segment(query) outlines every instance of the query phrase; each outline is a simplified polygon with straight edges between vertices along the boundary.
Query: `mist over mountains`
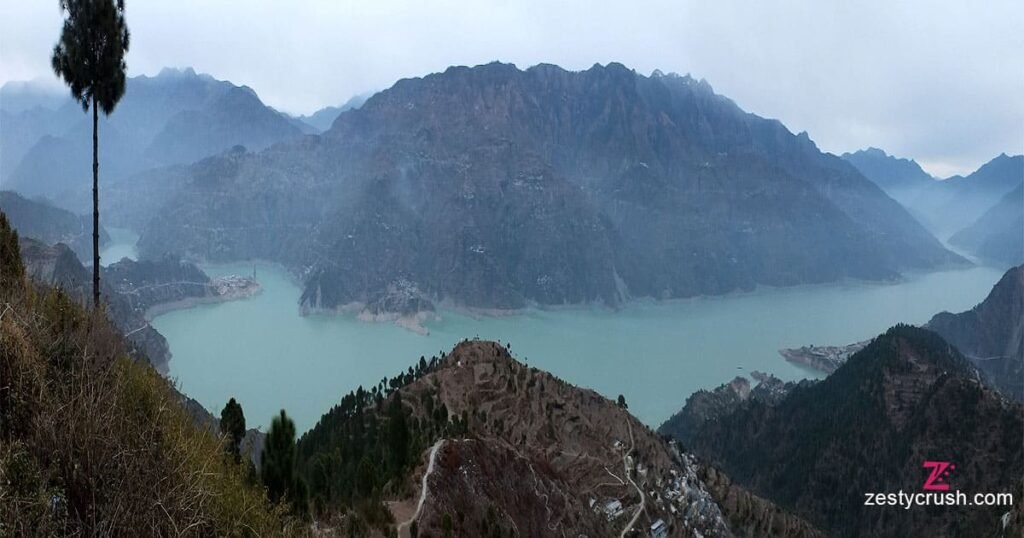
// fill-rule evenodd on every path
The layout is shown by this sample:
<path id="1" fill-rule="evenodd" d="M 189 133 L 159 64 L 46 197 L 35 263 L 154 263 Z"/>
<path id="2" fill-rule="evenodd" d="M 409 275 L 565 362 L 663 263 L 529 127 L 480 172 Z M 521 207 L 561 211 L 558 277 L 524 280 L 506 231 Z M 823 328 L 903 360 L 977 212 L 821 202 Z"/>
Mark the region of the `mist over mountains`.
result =
<path id="1" fill-rule="evenodd" d="M 39 201 L 27 199 L 12 191 L 0 190 L 0 211 L 6 214 L 11 224 L 21 235 L 39 240 L 46 244 L 65 243 L 82 259 L 91 259 L 92 249 L 92 218 L 75 214 Z M 101 226 L 99 233 L 100 245 L 104 244 L 110 239 L 107 231 Z"/>
<path id="2" fill-rule="evenodd" d="M 998 246 L 983 247 L 984 237 L 990 234 L 1003 237 L 1010 233 L 1013 215 L 1024 217 L 1024 204 L 1013 205 L 1013 190 L 1024 185 L 1024 156 L 999 155 L 967 176 L 956 176 L 941 180 L 931 177 L 914 161 L 890 156 L 880 149 L 871 148 L 842 156 L 904 206 L 939 238 L 947 239 L 981 257 L 1001 262 L 1020 263 L 1021 259 L 1016 254 L 1024 240 L 1019 225 L 1016 231 L 1016 245 L 1004 239 L 996 239 Z M 1004 217 L 992 216 L 976 225 L 973 230 L 955 241 L 951 237 L 973 225 L 1008 195 L 998 213 Z M 1009 249 L 1012 255 L 1000 255 L 999 248 Z"/>
<path id="3" fill-rule="evenodd" d="M 631 297 L 671 298 L 850 278 L 891 279 L 902 271 L 964 263 L 945 249 L 901 207 L 844 160 L 820 152 L 806 134 L 793 135 L 781 123 L 748 114 L 703 81 L 657 72 L 648 78 L 615 63 L 575 73 L 547 64 L 524 70 L 496 63 L 401 81 L 337 118 L 330 130 L 253 153 L 238 149 L 188 167 L 168 183 L 180 187 L 160 195 L 160 209 L 143 230 L 140 248 L 144 256 L 175 252 L 196 259 L 223 261 L 257 257 L 283 262 L 307 280 L 302 302 L 309 309 L 388 304 L 440 302 L 479 308 L 517 308 L 530 304 L 600 303 L 614 306 Z M 131 198 L 151 196 L 141 188 Z"/>
<path id="4" fill-rule="evenodd" d="M 781 122 L 747 113 L 705 81 L 656 71 L 647 77 L 614 62 L 581 71 L 494 63 L 402 80 L 387 90 L 297 118 L 265 106 L 253 90 L 187 70 L 131 79 L 126 98 L 100 129 L 102 222 L 139 231 L 140 261 L 125 259 L 104 269 L 102 285 L 111 325 L 96 336 L 81 325 L 89 275 L 72 251 L 84 252 L 88 221 L 49 202 L 85 211 L 90 142 L 81 108 L 19 86 L 5 86 L 0 162 L 17 161 L 0 172 L 0 243 L 0 298 L 31 315 L 0 317 L 1 354 L 0 375 L 19 380 L 0 413 L 17 419 L 20 438 L 35 439 L 21 403 L 50 388 L 74 387 L 83 371 L 61 366 L 83 357 L 107 370 L 125 353 L 167 371 L 171 344 L 148 321 L 160 309 L 242 298 L 259 291 L 254 278 L 209 276 L 195 263 L 264 259 L 284 265 L 302 281 L 301 312 L 340 311 L 406 316 L 451 306 L 492 313 L 537 305 L 620 305 L 637 298 L 669 299 L 847 280 L 892 281 L 907 273 L 968 266 L 972 263 L 944 247 L 935 234 L 983 259 L 1015 264 L 1024 256 L 1021 157 L 1000 156 L 968 176 L 935 181 L 916 164 L 874 148 L 840 157 L 820 151 L 807 133 L 792 134 Z M 616 401 L 517 361 L 509 344 L 469 339 L 390 378 L 367 380 L 325 413 L 313 429 L 288 442 L 289 510 L 272 516 L 324 529 L 390 536 L 418 526 L 432 535 L 554 535 L 565 529 L 605 537 L 643 529 L 655 536 L 847 536 L 994 532 L 1020 529 L 1020 506 L 912 512 L 900 517 L 861 508 L 862 492 L 919 486 L 921 460 L 943 456 L 961 465 L 956 484 L 972 491 L 1021 492 L 1022 370 L 1024 267 L 1009 270 L 984 302 L 963 314 L 938 313 L 925 329 L 899 324 L 880 335 L 824 380 L 788 382 L 755 373 L 756 388 L 743 379 L 691 396 L 682 412 L 655 432 L 633 417 L 623 395 Z M 56 519 L 55 498 L 83 514 L 123 512 L 100 495 L 51 495 L 43 476 L 109 476 L 84 467 L 53 464 L 51 444 L 36 442 L 25 454 L 38 473 L 19 477 L 43 520 Z M 131 389 L 115 412 L 132 412 L 141 398 L 163 414 L 165 385 L 104 376 Z M 212 447 L 216 462 L 224 440 L 185 427 L 142 418 L 154 439 L 199 439 Z M 40 415 L 51 425 L 80 397 L 71 390 L 56 395 Z M 131 454 L 138 437 L 118 432 L 102 454 Z M 89 494 L 126 477 L 148 476 L 135 469 L 110 471 L 109 483 L 81 481 Z M 92 453 L 70 453 L 66 461 L 103 461 Z M 153 459 L 183 450 L 155 445 Z M 261 504 L 267 491 L 252 487 Z"/>
<path id="5" fill-rule="evenodd" d="M 1008 193 L 974 222 L 953 235 L 949 240 L 951 244 L 972 252 L 980 258 L 1006 264 L 1015 264 L 1024 263 L 1024 183 Z"/>
<path id="6" fill-rule="evenodd" d="M 115 113 L 101 118 L 99 131 L 102 173 L 105 181 L 116 181 L 151 168 L 175 164 L 188 164 L 241 144 L 254 151 L 318 130 L 297 120 L 297 124 L 263 104 L 252 89 L 216 79 L 188 68 L 183 70 L 167 68 L 154 77 L 140 76 L 128 79 L 125 97 L 118 105 Z M 49 90 L 25 83 L 8 83 L 0 92 L 0 114 L 4 127 L 0 132 L 0 176 L 5 188 L 17 190 L 27 196 L 44 196 L 55 199 L 67 198 L 87 186 L 91 171 L 91 121 L 79 105 L 62 93 L 56 96 Z M 330 117 L 327 112 L 316 117 Z"/>
<path id="7" fill-rule="evenodd" d="M 343 112 L 360 107 L 373 93 L 355 95 L 339 106 L 327 106 L 311 114 L 298 116 L 297 120 L 312 127 L 315 133 L 319 133 L 328 130 L 331 126 L 336 118 Z"/>

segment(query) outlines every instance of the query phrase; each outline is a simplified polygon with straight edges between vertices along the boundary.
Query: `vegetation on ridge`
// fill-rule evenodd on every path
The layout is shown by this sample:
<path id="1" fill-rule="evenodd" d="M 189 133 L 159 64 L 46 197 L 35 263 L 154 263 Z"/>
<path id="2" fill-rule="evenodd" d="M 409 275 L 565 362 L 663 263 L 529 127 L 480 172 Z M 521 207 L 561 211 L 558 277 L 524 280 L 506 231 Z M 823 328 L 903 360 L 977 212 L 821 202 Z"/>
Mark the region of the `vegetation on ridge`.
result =
<path id="1" fill-rule="evenodd" d="M 36 287 L 25 278 L 16 235 L 0 213 L 0 535 L 141 535 L 268 536 L 290 534 L 295 528 L 282 511 L 269 502 L 261 489 L 247 483 L 247 468 L 226 456 L 221 440 L 195 423 L 181 404 L 180 395 L 153 369 L 128 357 L 120 334 L 101 313 L 87 311 L 59 289 Z"/>

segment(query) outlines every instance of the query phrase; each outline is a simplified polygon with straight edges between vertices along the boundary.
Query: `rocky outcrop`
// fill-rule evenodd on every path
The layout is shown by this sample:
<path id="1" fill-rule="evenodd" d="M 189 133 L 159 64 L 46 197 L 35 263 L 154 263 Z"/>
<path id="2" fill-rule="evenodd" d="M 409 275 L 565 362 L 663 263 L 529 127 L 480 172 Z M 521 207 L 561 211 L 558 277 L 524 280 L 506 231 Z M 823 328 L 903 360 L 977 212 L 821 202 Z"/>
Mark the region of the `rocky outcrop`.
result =
<path id="1" fill-rule="evenodd" d="M 985 381 L 1009 397 L 1024 402 L 1024 265 L 1008 270 L 985 299 L 971 310 L 957 314 L 945 312 L 936 315 L 928 322 L 927 327 L 937 332 L 969 358 L 983 375 Z"/>
<path id="2" fill-rule="evenodd" d="M 427 301 L 476 308 L 516 309 L 532 304 L 551 305 L 593 303 L 616 305 L 630 297 L 672 298 L 753 289 L 757 284 L 784 285 L 832 281 L 846 277 L 877 280 L 893 278 L 902 270 L 931 268 L 964 261 L 941 247 L 910 215 L 845 161 L 820 152 L 806 134 L 793 135 L 780 123 L 746 113 L 701 80 L 657 73 L 647 78 L 615 63 L 575 73 L 548 64 L 521 70 L 512 65 L 490 64 L 401 81 L 338 117 L 329 131 L 253 154 L 234 152 L 195 165 L 145 229 L 139 244 L 143 257 L 175 252 L 188 258 L 224 261 L 257 257 L 285 263 L 305 278 L 302 305 L 321 310 L 354 303 L 370 304 L 396 282 L 411 282 Z"/>

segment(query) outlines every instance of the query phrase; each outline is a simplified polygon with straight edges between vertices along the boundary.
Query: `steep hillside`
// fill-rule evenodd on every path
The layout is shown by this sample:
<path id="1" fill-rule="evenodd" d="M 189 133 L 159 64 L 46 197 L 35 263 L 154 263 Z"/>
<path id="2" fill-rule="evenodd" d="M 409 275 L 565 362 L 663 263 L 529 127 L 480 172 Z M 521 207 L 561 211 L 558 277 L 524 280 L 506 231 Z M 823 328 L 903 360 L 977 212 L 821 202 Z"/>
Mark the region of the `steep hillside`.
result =
<path id="1" fill-rule="evenodd" d="M 977 381 L 973 367 L 954 349 L 932 331 L 900 325 L 881 335 L 822 382 L 794 389 L 777 403 L 750 398 L 733 412 L 707 422 L 687 446 L 724 470 L 735 481 L 795 512 L 834 536 L 975 536 L 998 535 L 1001 516 L 1010 510 L 1009 506 L 950 506 L 905 509 L 865 506 L 864 493 L 918 492 L 928 475 L 921 463 L 927 460 L 950 461 L 956 466 L 945 481 L 969 496 L 979 492 L 1012 492 L 1019 499 L 1019 478 L 1024 472 L 1024 408 L 1001 397 Z"/>
<path id="2" fill-rule="evenodd" d="M 1024 182 L 1015 189 L 1007 194 L 973 223 L 955 234 L 949 240 L 951 244 L 964 249 L 980 258 L 1002 263 L 1016 264 L 1024 263 Z"/>
<path id="3" fill-rule="evenodd" d="M 251 89 L 186 70 L 165 69 L 155 77 L 140 76 L 129 79 L 125 95 L 112 115 L 102 117 L 99 125 L 101 169 L 105 181 L 117 180 L 152 167 L 191 162 L 203 157 L 219 153 L 235 145 L 245 145 L 255 150 L 302 135 L 298 129 L 259 100 Z M 75 194 L 88 188 L 91 171 L 91 121 L 78 104 L 69 101 L 56 110 L 33 109 L 19 112 L 5 112 L 4 136 L 0 136 L 0 154 L 4 155 L 4 187 L 29 196 L 41 195 L 74 203 Z"/>
<path id="4" fill-rule="evenodd" d="M 421 535 L 474 535 L 559 536 L 564 535 L 614 536 L 629 528 L 641 533 L 661 518 L 672 536 L 758 536 L 758 529 L 777 528 L 780 536 L 816 536 L 812 527 L 717 476 L 714 494 L 700 480 L 701 465 L 651 431 L 613 401 L 515 361 L 504 347 L 495 342 L 465 341 L 440 358 L 421 359 L 419 365 L 396 378 L 347 396 L 299 440 L 298 455 L 315 503 L 324 514 L 371 494 L 387 501 L 394 518 L 390 523 L 404 536 L 414 522 Z M 724 514 L 717 499 L 730 500 Z"/>
<path id="5" fill-rule="evenodd" d="M 490 64 L 401 81 L 339 117 L 325 134 L 251 155 L 231 155 L 203 165 L 149 224 L 139 246 L 147 253 L 177 252 L 204 259 L 268 258 L 287 263 L 307 277 L 302 303 L 307 309 L 373 305 L 393 286 L 413 290 L 424 303 L 447 301 L 468 307 L 517 308 L 528 304 L 601 303 L 614 305 L 631 296 L 670 298 L 750 289 L 759 284 L 788 285 L 844 278 L 887 279 L 908 268 L 925 269 L 963 261 L 944 249 L 892 199 L 845 162 L 820 152 L 805 134 L 794 135 L 778 122 L 745 113 L 702 81 L 659 73 L 647 78 L 614 63 L 575 73 L 547 64 L 522 71 L 510 65 Z"/>
<path id="6" fill-rule="evenodd" d="M 20 236 L 33 238 L 48 244 L 63 243 L 67 245 L 82 259 L 92 259 L 92 223 L 91 216 L 79 216 L 68 211 L 51 206 L 43 202 L 27 199 L 12 191 L 0 191 L 0 208 L 7 216 L 13 228 L 19 232 Z M 100 227 L 100 242 L 101 246 L 110 240 L 106 230 Z"/>
<path id="7" fill-rule="evenodd" d="M 972 361 L 985 376 L 985 380 L 1011 398 L 1024 402 L 1024 265 L 1009 270 L 994 287 L 984 301 L 968 311 L 956 314 L 945 312 L 935 315 L 929 322 L 926 327 L 938 333 Z"/>
<path id="8" fill-rule="evenodd" d="M 57 289 L 29 284 L 19 258 L 18 238 L 0 212 L 0 388 L 0 536 L 133 536 L 194 535 L 199 536 L 290 535 L 297 529 L 277 507 L 271 506 L 262 490 L 248 483 L 244 466 L 228 463 L 221 440 L 195 425 L 172 386 L 149 367 L 130 359 L 118 331 L 104 318 L 83 310 L 72 298 Z"/>

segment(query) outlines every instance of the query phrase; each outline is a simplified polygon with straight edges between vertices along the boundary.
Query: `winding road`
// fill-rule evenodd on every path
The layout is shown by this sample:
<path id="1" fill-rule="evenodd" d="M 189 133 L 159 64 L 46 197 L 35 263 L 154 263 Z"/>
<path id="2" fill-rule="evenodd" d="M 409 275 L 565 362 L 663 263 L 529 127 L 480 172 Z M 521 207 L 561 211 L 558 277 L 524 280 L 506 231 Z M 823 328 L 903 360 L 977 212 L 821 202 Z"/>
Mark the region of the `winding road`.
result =
<path id="1" fill-rule="evenodd" d="M 439 439 L 432 447 L 430 451 L 427 467 L 422 478 L 421 493 L 414 513 L 410 519 L 400 524 L 397 528 L 397 535 L 402 536 L 403 529 L 411 525 L 414 521 L 418 519 L 428 493 L 428 477 L 433 471 L 435 466 L 436 458 L 438 451 L 444 443 L 445 439 Z"/>
<path id="2" fill-rule="evenodd" d="M 640 496 L 641 502 L 632 518 L 627 524 L 620 535 L 620 538 L 625 538 L 626 534 L 633 528 L 645 508 L 646 499 L 642 490 L 631 477 L 630 471 L 627 460 L 628 455 L 633 452 L 635 444 L 634 438 L 632 432 L 631 425 L 627 420 L 627 426 L 630 438 L 630 449 L 623 455 L 623 464 L 627 480 L 634 486 Z"/>

